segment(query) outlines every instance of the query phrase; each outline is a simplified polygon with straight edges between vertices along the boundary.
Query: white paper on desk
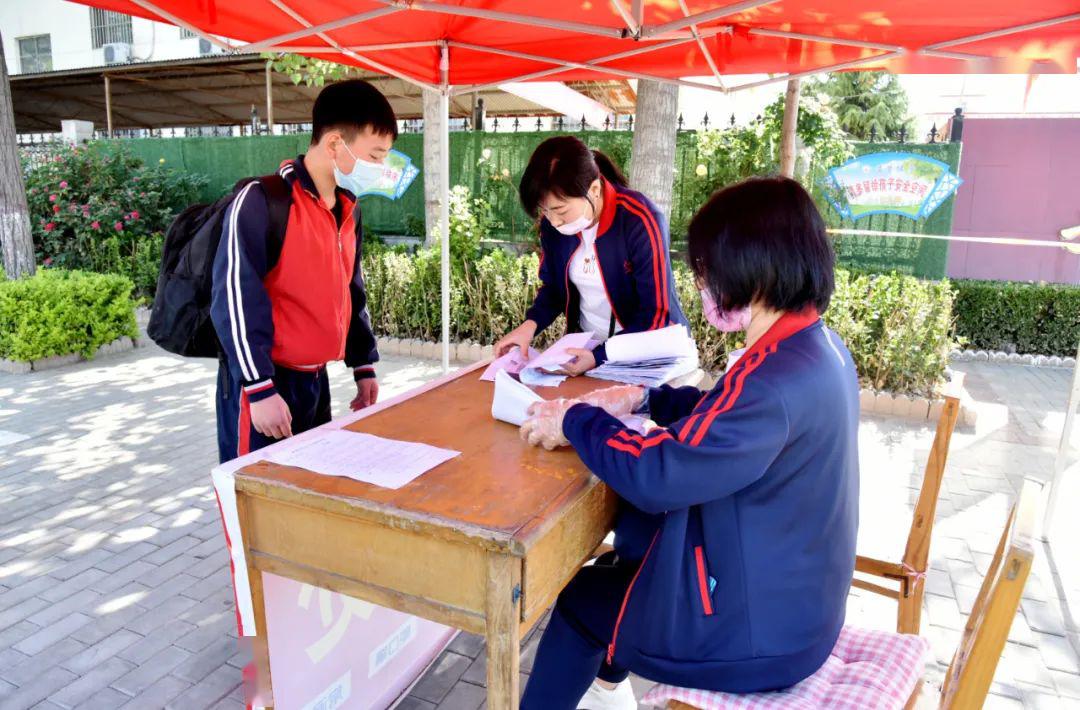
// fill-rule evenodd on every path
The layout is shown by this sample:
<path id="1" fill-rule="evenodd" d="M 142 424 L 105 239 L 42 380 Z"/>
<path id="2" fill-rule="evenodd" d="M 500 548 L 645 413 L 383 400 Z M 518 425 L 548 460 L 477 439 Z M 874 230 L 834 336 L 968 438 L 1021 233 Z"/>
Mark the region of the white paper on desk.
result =
<path id="1" fill-rule="evenodd" d="M 574 358 L 566 349 L 572 348 L 591 349 L 595 344 L 591 333 L 583 332 L 581 333 L 571 333 L 564 336 L 537 357 L 532 359 L 528 364 L 528 369 L 551 370 L 557 370 L 562 365 Z"/>
<path id="2" fill-rule="evenodd" d="M 391 489 L 397 489 L 444 462 L 458 456 L 460 452 L 431 446 L 426 444 L 388 439 L 364 433 L 345 430 L 330 430 L 298 446 L 281 452 L 273 452 L 266 456 L 268 460 L 285 465 L 300 467 L 319 474 L 345 477 Z"/>
<path id="3" fill-rule="evenodd" d="M 671 358 L 686 357 L 696 352 L 696 346 L 684 326 L 676 324 L 661 329 L 632 333 L 619 334 L 609 339 L 606 344 L 607 362 L 626 362 L 645 361 L 658 358 Z"/>
<path id="4" fill-rule="evenodd" d="M 479 380 L 486 381 L 494 381 L 497 371 L 505 370 L 510 374 L 518 374 L 528 365 L 530 361 L 539 356 L 539 351 L 533 348 L 529 348 L 529 358 L 528 360 L 523 357 L 519 348 L 515 346 L 508 352 L 504 355 L 494 360 L 487 368 L 481 376 Z"/>
<path id="5" fill-rule="evenodd" d="M 492 407 L 492 417 L 519 427 L 528 419 L 527 409 L 535 402 L 545 399 L 521 383 L 515 380 L 504 371 L 499 371 L 495 377 L 495 386 Z"/>

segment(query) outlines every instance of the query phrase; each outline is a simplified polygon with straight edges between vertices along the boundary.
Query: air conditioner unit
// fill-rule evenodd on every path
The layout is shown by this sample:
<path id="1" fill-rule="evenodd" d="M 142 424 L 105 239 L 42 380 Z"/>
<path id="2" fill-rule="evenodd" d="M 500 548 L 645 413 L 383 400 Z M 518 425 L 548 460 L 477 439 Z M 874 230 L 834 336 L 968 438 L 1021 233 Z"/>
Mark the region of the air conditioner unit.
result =
<path id="1" fill-rule="evenodd" d="M 223 48 L 215 44 L 204 38 L 200 37 L 199 40 L 199 54 L 204 55 L 219 54 L 224 52 Z"/>
<path id="2" fill-rule="evenodd" d="M 132 49 L 131 44 L 122 42 L 104 43 L 103 48 L 104 64 L 117 64 L 130 62 L 132 57 Z"/>

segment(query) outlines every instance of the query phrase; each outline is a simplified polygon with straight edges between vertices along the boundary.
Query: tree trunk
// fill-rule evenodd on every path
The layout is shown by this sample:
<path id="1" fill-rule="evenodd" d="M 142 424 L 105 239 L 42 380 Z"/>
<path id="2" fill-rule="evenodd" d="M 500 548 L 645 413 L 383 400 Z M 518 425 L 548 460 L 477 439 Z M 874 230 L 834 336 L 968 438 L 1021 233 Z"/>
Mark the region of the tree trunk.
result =
<path id="1" fill-rule="evenodd" d="M 443 117 L 440 110 L 439 92 L 425 89 L 422 90 L 424 119 L 423 130 L 423 167 L 425 206 L 425 245 L 429 247 L 436 246 L 440 242 L 439 230 L 441 184 L 441 151 L 439 138 Z"/>
<path id="2" fill-rule="evenodd" d="M 650 80 L 638 80 L 632 154 L 629 179 L 632 187 L 648 196 L 664 214 L 670 218 L 675 161 L 679 86 Z"/>
<path id="3" fill-rule="evenodd" d="M 801 87 L 799 78 L 788 81 L 785 99 L 785 106 L 782 130 L 780 173 L 787 177 L 794 177 L 794 173 L 797 155 L 797 125 Z"/>
<path id="4" fill-rule="evenodd" d="M 4 267 L 7 277 L 12 279 L 35 273 L 34 250 L 29 215 L 17 146 L 13 109 L 2 41 L 0 39 L 0 246 L 2 250 Z"/>

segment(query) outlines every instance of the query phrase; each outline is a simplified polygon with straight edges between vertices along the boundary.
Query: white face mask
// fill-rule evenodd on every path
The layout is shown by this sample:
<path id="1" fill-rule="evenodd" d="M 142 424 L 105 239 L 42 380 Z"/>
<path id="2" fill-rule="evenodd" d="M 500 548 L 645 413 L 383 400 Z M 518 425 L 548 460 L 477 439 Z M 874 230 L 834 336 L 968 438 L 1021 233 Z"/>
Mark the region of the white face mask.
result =
<path id="1" fill-rule="evenodd" d="M 591 198 L 587 196 L 584 198 L 588 201 L 594 216 L 591 219 L 583 213 L 580 217 L 574 220 L 555 227 L 561 234 L 569 236 L 576 235 L 583 231 L 595 223 L 597 219 L 595 213 L 595 204 Z"/>
<path id="2" fill-rule="evenodd" d="M 382 164 L 361 160 L 355 156 L 343 141 L 342 146 L 355 161 L 353 169 L 349 173 L 345 173 L 338 168 L 335 160 L 334 167 L 335 182 L 341 187 L 351 192 L 356 196 L 361 195 L 376 184 L 383 172 Z"/>

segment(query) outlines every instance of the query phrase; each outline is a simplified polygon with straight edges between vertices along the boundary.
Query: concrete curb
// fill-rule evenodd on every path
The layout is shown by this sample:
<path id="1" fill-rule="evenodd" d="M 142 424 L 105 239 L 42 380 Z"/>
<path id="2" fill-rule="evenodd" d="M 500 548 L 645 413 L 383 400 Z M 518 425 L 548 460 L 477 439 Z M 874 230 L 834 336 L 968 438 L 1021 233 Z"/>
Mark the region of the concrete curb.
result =
<path id="1" fill-rule="evenodd" d="M 999 351 L 971 350 L 952 350 L 949 355 L 950 362 L 990 362 L 1006 364 L 1015 364 L 1039 367 L 1064 368 L 1072 368 L 1076 366 L 1076 359 L 1072 357 L 1065 357 L 1010 353 Z"/>
<path id="2" fill-rule="evenodd" d="M 131 338 L 124 336 L 104 345 L 100 346 L 91 358 L 85 358 L 78 354 L 58 355 L 31 361 L 16 361 L 4 359 L 0 359 L 0 372 L 11 374 L 24 374 L 63 367 L 84 361 L 94 360 L 103 356 L 131 351 L 140 344 Z"/>

